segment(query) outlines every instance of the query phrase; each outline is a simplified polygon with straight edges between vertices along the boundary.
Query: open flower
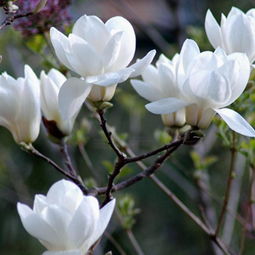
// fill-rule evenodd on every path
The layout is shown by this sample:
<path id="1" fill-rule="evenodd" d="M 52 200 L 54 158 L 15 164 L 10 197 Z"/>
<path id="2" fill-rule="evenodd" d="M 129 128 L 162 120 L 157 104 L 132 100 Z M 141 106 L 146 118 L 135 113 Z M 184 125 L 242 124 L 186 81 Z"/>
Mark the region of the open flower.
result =
<path id="1" fill-rule="evenodd" d="M 204 52 L 200 53 L 198 46 L 193 40 L 186 40 L 183 45 L 179 58 L 176 72 L 177 76 L 175 87 L 179 87 L 177 97 L 171 93 L 173 85 L 168 85 L 170 97 L 164 97 L 165 93 L 161 94 L 154 92 L 161 98 L 146 105 L 146 108 L 153 113 L 158 114 L 168 114 L 177 112 L 181 109 L 186 108 L 186 123 L 199 128 L 207 128 L 215 114 L 218 113 L 231 129 L 241 134 L 254 137 L 255 133 L 254 129 L 236 112 L 225 107 L 231 104 L 241 95 L 245 88 L 249 79 L 250 69 L 249 61 L 246 55 L 242 53 L 234 53 L 227 56 L 223 49 L 218 49 L 214 52 Z M 152 99 L 158 99 L 155 97 Z"/>
<path id="2" fill-rule="evenodd" d="M 207 11 L 205 22 L 205 28 L 208 38 L 210 42 L 214 48 L 220 47 L 225 50 L 227 54 L 238 52 L 246 53 L 252 65 L 255 59 L 255 9 L 250 9 L 246 14 L 237 8 L 233 7 L 226 18 L 222 13 L 220 26 L 217 22 L 213 16 L 210 10 Z"/>
<path id="3" fill-rule="evenodd" d="M 40 95 L 39 82 L 36 76 L 30 67 L 27 64 L 25 67 L 25 77 L 21 78 L 15 79 L 6 73 L 0 74 L 0 100 L 1 104 L 0 111 L 0 124 L 9 130 L 12 134 L 14 138 L 17 143 L 25 143 L 29 144 L 36 140 L 38 136 L 40 128 L 41 115 L 40 110 Z"/>
<path id="4" fill-rule="evenodd" d="M 109 222 L 115 206 L 115 200 L 113 200 L 106 205 L 101 209 L 96 198 L 92 196 L 84 196 L 78 186 L 69 181 L 62 180 L 57 182 L 51 187 L 46 196 L 42 195 L 36 195 L 34 202 L 33 209 L 31 209 L 26 205 L 18 203 L 17 208 L 23 225 L 27 232 L 36 238 L 46 247 L 48 251 L 44 252 L 43 255 L 84 255 L 94 243 L 98 240 L 105 230 Z"/>
<path id="5" fill-rule="evenodd" d="M 166 57 L 162 54 L 156 63 L 156 66 L 150 65 L 143 71 L 142 75 L 143 81 L 137 80 L 132 80 L 131 83 L 133 87 L 137 92 L 140 95 L 151 102 L 170 97 L 179 99 L 178 98 L 182 97 L 182 93 L 177 83 L 177 69 L 179 61 L 179 54 L 175 55 L 172 61 L 171 61 Z M 180 127 L 184 125 L 186 121 L 185 112 L 184 108 L 169 114 L 163 114 L 162 117 L 163 123 L 167 126 L 173 127 L 174 126 L 178 126 Z"/>
<path id="6" fill-rule="evenodd" d="M 114 17 L 108 20 L 105 24 L 97 17 L 84 15 L 77 20 L 74 26 L 71 34 L 67 37 L 56 29 L 52 27 L 50 32 L 51 40 L 57 56 L 62 63 L 68 68 L 85 78 L 86 82 L 94 85 L 89 96 L 92 101 L 108 101 L 113 97 L 115 90 L 117 84 L 125 81 L 130 77 L 138 76 L 152 60 L 155 54 L 155 50 L 149 52 L 143 59 L 139 60 L 131 66 L 127 67 L 133 58 L 135 53 L 136 43 L 136 39 L 134 30 L 132 26 L 127 20 L 122 17 Z"/>
<path id="7" fill-rule="evenodd" d="M 92 87 L 84 81 L 80 79 L 75 79 L 73 78 L 67 79 L 62 73 L 55 69 L 51 69 L 47 76 L 43 70 L 41 76 L 41 106 L 43 113 L 44 119 L 44 123 L 50 134 L 59 139 L 70 134 L 72 130 L 74 122 L 84 101 L 88 95 Z"/>

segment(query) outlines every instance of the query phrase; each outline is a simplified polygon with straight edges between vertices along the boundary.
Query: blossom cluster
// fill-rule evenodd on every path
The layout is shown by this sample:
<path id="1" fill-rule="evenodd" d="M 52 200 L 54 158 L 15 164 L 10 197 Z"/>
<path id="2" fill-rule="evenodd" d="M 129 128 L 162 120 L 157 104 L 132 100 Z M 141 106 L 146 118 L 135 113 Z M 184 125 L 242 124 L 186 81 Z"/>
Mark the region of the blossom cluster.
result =
<path id="1" fill-rule="evenodd" d="M 214 53 L 210 51 L 201 52 L 195 41 L 187 39 L 184 43 L 180 52 L 170 60 L 164 54 L 160 56 L 155 66 L 151 64 L 156 52 L 152 50 L 133 64 L 129 65 L 134 57 L 136 46 L 136 37 L 132 25 L 122 17 L 113 17 L 105 23 L 97 17 L 84 15 L 77 20 L 70 34 L 66 36 L 55 28 L 51 28 L 50 33 L 51 41 L 57 57 L 70 71 L 75 73 L 79 76 L 68 78 L 54 68 L 47 73 L 42 71 L 39 79 L 29 66 L 25 65 L 25 77 L 15 79 L 4 72 L 0 77 L 0 100 L 4 106 L 0 110 L 0 125 L 10 130 L 16 142 L 29 144 L 35 141 L 39 133 L 42 110 L 43 121 L 50 135 L 60 139 L 70 135 L 76 118 L 85 100 L 92 102 L 102 102 L 111 100 L 118 84 L 141 75 L 143 80 L 131 80 L 132 85 L 139 95 L 151 102 L 145 106 L 152 113 L 162 115 L 163 124 L 170 127 L 181 127 L 188 125 L 195 128 L 204 129 L 208 127 L 216 113 L 223 119 L 232 130 L 246 136 L 255 137 L 255 131 L 241 115 L 232 109 L 226 108 L 239 98 L 245 89 L 249 79 L 255 57 L 255 10 L 251 10 L 245 14 L 237 8 L 233 8 L 227 17 L 222 16 L 221 27 L 217 23 L 209 10 L 206 16 L 205 27 L 209 39 L 215 49 Z M 25 229 L 42 243 L 49 250 L 43 255 L 54 255 L 61 254 L 78 255 L 85 254 L 103 233 L 110 219 L 114 206 L 114 199 L 100 210 L 96 199 L 89 196 L 84 196 L 76 185 L 66 181 L 60 181 L 53 185 L 46 196 L 39 195 L 35 197 L 33 209 L 18 203 L 18 211 Z"/>

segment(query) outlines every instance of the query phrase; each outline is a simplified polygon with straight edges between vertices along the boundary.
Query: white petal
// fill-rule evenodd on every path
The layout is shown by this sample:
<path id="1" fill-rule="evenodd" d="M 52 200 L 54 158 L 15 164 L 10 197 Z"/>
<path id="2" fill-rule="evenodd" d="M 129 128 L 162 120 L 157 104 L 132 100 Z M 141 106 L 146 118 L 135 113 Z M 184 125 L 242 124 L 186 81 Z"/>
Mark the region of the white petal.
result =
<path id="1" fill-rule="evenodd" d="M 108 225 L 114 210 L 116 201 L 115 202 L 115 199 L 112 200 L 102 208 L 100 209 L 100 213 L 99 218 L 97 222 L 96 228 L 90 239 L 88 243 L 88 249 L 91 246 L 101 237 L 105 230 Z"/>
<path id="2" fill-rule="evenodd" d="M 247 11 L 246 15 L 250 16 L 254 18 L 255 18 L 255 8 L 250 9 L 249 11 Z"/>
<path id="3" fill-rule="evenodd" d="M 70 52 L 70 44 L 68 38 L 63 34 L 53 27 L 50 30 L 50 38 L 56 54 L 59 60 L 68 68 L 74 71 L 71 65 L 66 56 L 66 52 Z"/>
<path id="4" fill-rule="evenodd" d="M 206 14 L 205 23 L 205 27 L 206 33 L 210 42 L 215 49 L 220 46 L 222 47 L 223 46 L 222 44 L 221 33 L 221 29 L 211 12 L 209 9 Z"/>
<path id="5" fill-rule="evenodd" d="M 15 117 L 18 106 L 18 101 L 17 99 L 19 95 L 19 88 L 22 88 L 24 81 L 19 80 L 18 82 L 6 73 L 3 73 L 0 77 L 0 125 L 1 125 L 8 129 L 12 132 L 12 125 L 15 125 Z"/>
<path id="6" fill-rule="evenodd" d="M 228 53 L 237 52 L 241 52 L 246 53 L 250 60 L 251 61 L 252 61 L 255 55 L 255 28 L 254 30 L 255 23 L 255 19 L 248 17 L 241 13 L 242 14 L 234 15 L 236 16 L 231 16 L 225 23 L 223 27 L 223 32 L 224 36 L 228 49 Z"/>
<path id="7" fill-rule="evenodd" d="M 160 82 L 160 80 L 158 68 L 157 69 L 154 65 L 150 64 L 144 69 L 144 71 L 142 73 L 142 79 L 147 83 L 152 84 L 157 87 Z"/>
<path id="8" fill-rule="evenodd" d="M 72 33 L 69 37 L 69 38 L 71 45 L 71 50 L 70 54 L 66 54 L 69 61 L 75 71 L 76 72 L 80 75 L 84 77 L 88 75 L 96 75 L 101 73 L 103 69 L 103 62 L 99 54 L 94 47 L 81 38 L 73 34 Z"/>
<path id="9" fill-rule="evenodd" d="M 24 227 L 28 233 L 41 241 L 48 243 L 50 246 L 54 247 L 58 247 L 59 243 L 60 245 L 60 241 L 58 238 L 56 233 L 51 226 L 44 221 L 27 206 L 23 204 L 19 203 L 17 205 L 17 209 Z"/>
<path id="10" fill-rule="evenodd" d="M 34 203 L 33 207 L 33 211 L 36 213 L 40 213 L 46 206 L 48 206 L 46 199 L 47 198 L 43 195 L 38 194 L 40 195 L 35 195 Z"/>
<path id="11" fill-rule="evenodd" d="M 88 240 L 93 234 L 96 228 L 97 223 L 99 219 L 99 204 L 96 198 L 91 196 L 84 196 L 84 197 L 79 207 L 76 211 L 70 224 L 68 228 L 68 232 L 69 238 L 71 241 L 73 245 L 73 247 L 81 247 L 82 244 L 88 242 Z"/>
<path id="12" fill-rule="evenodd" d="M 178 71 L 178 82 L 180 86 L 182 85 L 185 80 L 187 74 L 191 66 L 192 61 L 194 61 L 195 57 L 199 55 L 200 51 L 195 41 L 188 39 L 186 39 L 185 42 L 184 42 L 180 53 Z"/>
<path id="13" fill-rule="evenodd" d="M 81 107 L 88 95 L 92 87 L 83 80 L 76 78 L 69 78 L 63 85 L 60 90 L 59 95 L 59 106 L 60 110 L 63 120 L 67 120 L 76 117 Z"/>
<path id="14" fill-rule="evenodd" d="M 122 17 L 117 16 L 110 19 L 105 23 L 105 25 L 110 33 L 113 34 L 122 31 L 123 35 L 121 39 L 121 47 L 120 49 L 118 58 L 116 60 L 115 65 L 112 66 L 112 70 L 116 71 L 126 67 L 131 61 L 133 59 L 135 51 L 136 45 L 136 39 L 134 30 L 132 26 L 129 21 Z"/>
<path id="15" fill-rule="evenodd" d="M 158 84 L 151 84 L 138 80 L 131 80 L 131 84 L 138 94 L 144 98 L 149 101 L 155 101 L 160 99 L 164 96 L 156 85 Z"/>
<path id="16" fill-rule="evenodd" d="M 119 32 L 115 34 L 114 34 L 105 47 L 104 51 L 103 52 L 103 61 L 105 70 L 104 71 L 106 72 L 111 71 L 112 66 L 118 58 L 121 46 L 121 40 L 123 33 L 124 32 Z"/>
<path id="17" fill-rule="evenodd" d="M 75 22 L 72 33 L 80 37 L 95 48 L 101 54 L 103 50 L 110 37 L 110 34 L 105 25 L 98 17 L 94 16 L 89 16 L 85 15 L 81 17 Z"/>
<path id="18" fill-rule="evenodd" d="M 247 86 L 250 75 L 251 70 L 249 60 L 246 54 L 240 53 L 233 53 L 228 56 L 228 59 L 236 62 L 237 67 L 230 72 L 229 71 L 229 76 L 232 89 L 232 93 L 231 100 L 227 103 L 230 104 L 233 102 L 242 94 L 246 87 Z"/>
<path id="19" fill-rule="evenodd" d="M 41 74 L 40 78 L 41 82 L 41 106 L 43 113 L 44 117 L 48 120 L 53 120 L 57 121 L 60 117 L 59 109 L 58 104 L 58 97 L 59 89 L 62 85 L 64 82 L 62 84 L 54 82 L 55 79 L 56 81 L 56 77 L 54 77 L 54 81 L 49 75 L 47 76 L 44 71 L 42 71 Z"/>
<path id="20" fill-rule="evenodd" d="M 61 240 L 61 248 L 59 245 L 59 249 L 67 249 L 72 248 L 71 243 L 68 237 L 68 233 L 67 226 L 70 223 L 72 215 L 66 210 L 62 209 L 64 208 L 53 204 L 54 205 L 49 205 L 43 209 L 40 213 L 40 217 L 46 222 L 54 229 L 57 234 L 59 240 Z"/>
<path id="21" fill-rule="evenodd" d="M 17 132 L 15 138 L 16 142 L 24 142 L 29 143 L 35 141 L 39 134 L 41 118 L 40 101 L 40 94 L 39 81 L 34 73 L 30 67 L 27 64 L 25 67 L 25 77 L 23 87 L 20 92 L 19 97 L 20 95 L 18 107 L 16 115 L 15 120 L 17 127 Z"/>
<path id="22" fill-rule="evenodd" d="M 236 7 L 232 7 L 227 17 L 228 18 L 233 17 L 231 16 L 235 16 L 240 14 L 244 14 L 243 11 Z"/>
<path id="23" fill-rule="evenodd" d="M 160 90 L 161 90 L 163 95 L 170 97 L 179 97 L 181 93 L 180 89 L 177 83 L 177 79 L 176 70 L 173 66 L 165 64 L 161 64 L 159 65 L 158 66 L 158 72 L 160 77 L 160 81 L 159 86 L 160 84 Z"/>
<path id="24" fill-rule="evenodd" d="M 198 104 L 200 107 L 213 108 L 219 108 L 223 105 L 227 104 L 231 97 L 231 86 L 227 78 L 217 71 L 210 72 L 210 71 L 199 71 L 189 76 L 183 86 L 183 90 L 190 102 Z"/>
<path id="25" fill-rule="evenodd" d="M 131 65 L 129 68 L 135 69 L 134 70 L 131 75 L 130 78 L 133 78 L 141 74 L 152 61 L 156 53 L 156 50 L 152 50 L 146 54 L 146 56 L 141 59 L 137 60 L 135 64 Z"/>
<path id="26" fill-rule="evenodd" d="M 75 184 L 70 181 L 64 180 L 60 180 L 52 185 L 47 194 L 47 201 L 50 203 L 61 206 L 67 208 L 70 212 L 75 211 L 78 206 L 79 206 L 81 201 L 83 198 L 83 194 L 79 187 Z"/>
<path id="27" fill-rule="evenodd" d="M 116 72 L 106 73 L 101 75 L 93 76 L 88 76 L 86 80 L 87 83 L 107 87 L 107 86 L 111 86 L 116 84 L 121 83 L 125 81 L 129 78 L 131 74 L 134 70 L 131 68 L 126 68 Z"/>
<path id="28" fill-rule="evenodd" d="M 88 97 L 88 99 L 94 102 L 101 101 L 110 101 L 112 98 L 114 96 L 117 85 L 117 84 L 114 85 L 105 87 L 96 85 L 93 85 L 93 86 Z"/>
<path id="29" fill-rule="evenodd" d="M 49 72 L 48 75 L 55 84 L 57 87 L 61 87 L 62 85 L 66 80 L 66 78 L 61 72 L 56 69 L 52 68 Z"/>
<path id="30" fill-rule="evenodd" d="M 231 129 L 238 133 L 239 133 L 245 136 L 251 137 L 255 137 L 255 131 L 251 126 L 241 115 L 236 112 L 232 110 L 227 108 L 222 108 L 224 109 L 214 109 L 221 117 L 227 124 L 229 127 Z"/>
<path id="31" fill-rule="evenodd" d="M 146 109 L 155 114 L 167 114 L 175 112 L 189 105 L 189 103 L 183 101 L 177 98 L 165 98 L 148 104 L 144 107 L 146 107 Z"/>

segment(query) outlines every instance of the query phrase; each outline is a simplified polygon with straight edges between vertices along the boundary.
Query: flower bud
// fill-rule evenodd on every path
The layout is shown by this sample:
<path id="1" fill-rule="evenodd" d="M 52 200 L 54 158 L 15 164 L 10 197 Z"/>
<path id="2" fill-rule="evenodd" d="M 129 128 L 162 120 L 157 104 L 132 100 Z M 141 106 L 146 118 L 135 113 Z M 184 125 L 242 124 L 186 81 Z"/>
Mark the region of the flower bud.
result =
<path id="1" fill-rule="evenodd" d="M 1 104 L 0 111 L 0 124 L 9 130 L 12 134 L 14 138 L 17 143 L 24 143 L 28 144 L 34 142 L 38 136 L 40 127 L 41 116 L 40 109 L 40 95 L 39 82 L 36 76 L 30 67 L 27 64 L 25 67 L 25 78 L 19 78 L 16 80 L 10 76 L 6 73 L 0 74 L 0 100 Z"/>
<path id="2" fill-rule="evenodd" d="M 47 75 L 44 71 L 41 74 L 41 104 L 43 115 L 43 120 L 44 124 L 47 129 L 49 134 L 54 137 L 58 139 L 62 139 L 63 137 L 68 136 L 71 132 L 76 118 L 84 101 L 88 95 L 92 87 L 83 80 L 75 78 L 66 79 L 66 78 L 62 73 L 55 69 L 51 69 Z"/>

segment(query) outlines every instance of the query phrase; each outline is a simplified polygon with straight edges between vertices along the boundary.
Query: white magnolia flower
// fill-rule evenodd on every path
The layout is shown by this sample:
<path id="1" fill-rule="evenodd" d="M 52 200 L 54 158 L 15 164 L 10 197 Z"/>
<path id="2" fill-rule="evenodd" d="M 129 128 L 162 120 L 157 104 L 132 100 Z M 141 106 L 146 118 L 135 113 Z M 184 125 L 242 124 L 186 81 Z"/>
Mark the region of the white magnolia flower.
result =
<path id="1" fill-rule="evenodd" d="M 250 9 L 246 14 L 237 8 L 233 7 L 226 18 L 222 13 L 220 26 L 217 22 L 213 16 L 210 10 L 207 11 L 205 22 L 205 28 L 208 38 L 210 42 L 214 48 L 220 47 L 225 50 L 227 54 L 238 52 L 246 53 L 251 63 L 253 63 L 255 59 L 255 9 Z"/>
<path id="2" fill-rule="evenodd" d="M 134 64 L 128 67 L 128 65 L 134 57 L 136 46 L 136 39 L 134 30 L 131 24 L 127 20 L 122 17 L 113 17 L 104 23 L 97 17 L 84 15 L 77 20 L 74 26 L 71 34 L 67 37 L 56 29 L 52 27 L 50 31 L 51 40 L 57 56 L 62 63 L 68 68 L 85 78 L 86 82 L 95 85 L 92 89 L 91 93 L 89 97 L 92 101 L 110 100 L 114 94 L 115 90 L 117 84 L 125 81 L 130 77 L 138 76 L 148 64 L 150 64 L 155 54 L 155 50 L 149 52 L 143 59 L 139 60 Z"/>
<path id="3" fill-rule="evenodd" d="M 109 222 L 115 206 L 115 200 L 113 200 L 106 205 L 101 209 L 99 209 L 99 204 L 96 198 L 92 196 L 84 196 L 81 190 L 76 185 L 69 181 L 62 180 L 55 183 L 48 191 L 47 196 L 41 195 L 36 195 L 34 202 L 33 209 L 24 204 L 18 203 L 17 208 L 23 225 L 27 232 L 36 238 L 46 247 L 48 251 L 44 252 L 43 255 L 84 255 L 94 243 L 98 240 L 105 230 Z"/>
<path id="4" fill-rule="evenodd" d="M 176 71 L 177 79 L 176 87 L 178 87 L 178 93 L 176 97 L 172 94 L 173 86 L 169 83 L 169 90 L 167 99 L 164 95 L 166 92 L 160 95 L 158 99 L 154 97 L 154 101 L 146 105 L 146 108 L 153 113 L 158 114 L 168 114 L 179 111 L 181 109 L 186 108 L 186 123 L 201 128 L 207 128 L 216 112 L 218 113 L 231 129 L 241 134 L 254 137 L 255 133 L 254 129 L 236 112 L 225 107 L 234 102 L 243 92 L 249 79 L 250 69 L 249 61 L 246 55 L 242 53 L 234 53 L 227 56 L 222 49 L 218 49 L 214 52 L 204 52 L 200 53 L 198 46 L 193 40 L 186 40 L 180 53 L 178 66 Z M 151 97 L 154 94 L 153 93 L 147 91 Z"/>
<path id="5" fill-rule="evenodd" d="M 75 119 L 80 109 L 82 104 L 88 95 L 92 87 L 84 81 L 80 79 L 76 79 L 72 78 L 68 79 L 60 72 L 55 69 L 51 69 L 47 76 L 43 70 L 41 76 L 41 107 L 43 112 L 44 118 L 44 122 L 50 134 L 56 137 L 61 138 L 71 133 Z M 57 128 L 54 128 L 54 124 L 55 124 Z"/>
<path id="6" fill-rule="evenodd" d="M 36 76 L 30 67 L 27 64 L 24 69 L 25 69 L 25 77 L 21 78 L 15 79 L 6 73 L 0 75 L 0 124 L 9 130 L 12 134 L 14 138 L 17 143 L 26 143 L 28 144 L 36 140 L 38 136 L 40 128 L 41 115 L 40 110 L 40 93 L 39 82 Z"/>
<path id="7" fill-rule="evenodd" d="M 131 83 L 136 92 L 144 98 L 152 102 L 165 98 L 171 97 L 178 98 L 183 97 L 179 87 L 177 83 L 177 69 L 179 61 L 179 54 L 176 54 L 171 61 L 166 57 L 162 54 L 156 63 L 156 66 L 150 65 L 143 71 L 142 75 L 143 81 L 137 80 L 132 80 Z M 184 108 L 169 114 L 163 114 L 162 117 L 163 123 L 167 126 L 182 126 L 186 123 L 185 112 Z"/>

